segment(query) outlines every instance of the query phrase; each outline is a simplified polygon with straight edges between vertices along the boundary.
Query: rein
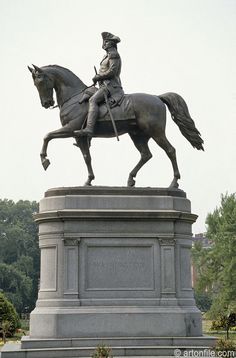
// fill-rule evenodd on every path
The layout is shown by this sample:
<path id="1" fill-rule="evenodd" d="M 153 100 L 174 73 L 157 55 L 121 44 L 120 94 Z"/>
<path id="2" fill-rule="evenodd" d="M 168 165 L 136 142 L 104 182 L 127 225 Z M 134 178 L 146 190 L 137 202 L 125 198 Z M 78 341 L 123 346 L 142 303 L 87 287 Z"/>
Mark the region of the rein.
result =
<path id="1" fill-rule="evenodd" d="M 81 91 L 73 95 L 67 99 L 62 103 L 61 107 L 67 102 L 74 97 L 82 93 L 89 88 L 95 86 L 95 84 L 93 84 L 87 87 Z M 52 107 L 49 108 L 52 110 L 56 108 L 60 106 L 58 104 Z"/>
<path id="2" fill-rule="evenodd" d="M 55 105 L 55 106 L 48 108 L 51 110 L 56 108 L 60 106 L 59 105 Z"/>

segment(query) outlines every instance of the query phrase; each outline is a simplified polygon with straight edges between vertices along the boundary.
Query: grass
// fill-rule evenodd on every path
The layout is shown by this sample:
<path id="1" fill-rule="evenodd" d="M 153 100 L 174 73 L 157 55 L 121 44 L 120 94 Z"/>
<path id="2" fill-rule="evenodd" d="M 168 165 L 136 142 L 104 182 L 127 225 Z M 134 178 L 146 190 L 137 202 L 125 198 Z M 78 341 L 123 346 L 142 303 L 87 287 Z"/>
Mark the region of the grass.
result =
<path id="1" fill-rule="evenodd" d="M 13 337 L 12 337 L 8 339 L 7 338 L 7 342 L 14 342 L 12 343 L 20 342 L 22 336 L 27 335 L 29 330 L 29 321 L 27 320 L 21 320 L 21 328 L 17 330 Z M 4 344 L 3 340 L 0 337 L 0 351 L 1 349 L 1 348 Z"/>
<path id="2" fill-rule="evenodd" d="M 217 331 L 211 330 L 212 321 L 203 318 L 203 322 L 202 320 L 203 326 L 203 333 L 206 335 L 210 335 L 219 338 L 226 338 L 226 331 Z M 229 339 L 235 342 L 236 344 L 236 331 L 230 331 L 229 334 Z"/>

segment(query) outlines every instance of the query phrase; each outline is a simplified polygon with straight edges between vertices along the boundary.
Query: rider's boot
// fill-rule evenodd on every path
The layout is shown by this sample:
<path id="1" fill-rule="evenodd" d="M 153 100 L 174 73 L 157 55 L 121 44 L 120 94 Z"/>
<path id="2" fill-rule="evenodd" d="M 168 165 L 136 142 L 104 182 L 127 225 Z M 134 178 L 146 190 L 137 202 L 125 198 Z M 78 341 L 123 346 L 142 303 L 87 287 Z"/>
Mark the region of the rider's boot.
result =
<path id="1" fill-rule="evenodd" d="M 88 114 L 87 125 L 85 129 L 78 130 L 74 131 L 74 134 L 77 136 L 87 136 L 92 137 L 94 133 L 94 128 L 97 117 L 97 111 L 91 110 L 93 111 L 89 111 Z"/>

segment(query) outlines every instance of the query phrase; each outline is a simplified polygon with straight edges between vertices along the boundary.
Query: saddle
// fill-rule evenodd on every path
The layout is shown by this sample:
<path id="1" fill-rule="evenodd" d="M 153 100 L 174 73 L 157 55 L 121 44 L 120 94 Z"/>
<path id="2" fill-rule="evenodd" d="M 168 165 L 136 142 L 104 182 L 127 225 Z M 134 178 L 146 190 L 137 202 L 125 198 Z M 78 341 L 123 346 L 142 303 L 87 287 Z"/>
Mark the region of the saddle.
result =
<path id="1" fill-rule="evenodd" d="M 112 112 L 115 121 L 116 120 L 120 120 L 135 119 L 135 115 L 134 113 L 132 99 L 130 95 L 126 95 L 118 93 L 116 94 L 111 95 L 113 96 L 108 97 L 109 106 Z M 107 104 L 105 102 L 99 105 L 99 114 L 97 122 L 98 121 L 105 121 L 110 120 L 110 116 L 108 112 Z M 82 103 L 89 100 L 90 97 L 97 91 L 97 87 L 90 87 L 85 90 L 81 99 L 80 103 Z"/>
<path id="2" fill-rule="evenodd" d="M 114 104 L 114 101 L 110 106 L 113 117 L 115 121 L 119 121 L 131 119 L 136 119 L 135 114 L 134 112 L 132 99 L 131 95 L 125 94 L 127 95 L 122 95 L 122 96 L 119 102 Z M 106 103 L 104 103 L 99 106 L 99 111 L 98 122 L 106 121 L 110 121 L 111 120 Z M 110 105 L 111 101 L 109 101 Z"/>
<path id="3" fill-rule="evenodd" d="M 63 126 L 75 119 L 80 115 L 84 116 L 85 121 L 86 120 L 87 114 L 87 109 L 85 112 L 85 107 L 81 105 L 83 102 L 87 102 L 90 97 L 94 94 L 97 89 L 94 86 L 85 90 L 84 92 L 74 96 L 67 101 L 61 108 L 60 113 L 61 122 Z M 119 121 L 131 119 L 136 119 L 133 106 L 132 96 L 128 94 L 122 95 L 118 94 L 118 96 L 108 97 L 109 105 L 115 121 Z M 98 122 L 110 121 L 111 120 L 106 103 L 104 101 L 99 107 L 99 115 L 97 121 Z"/>

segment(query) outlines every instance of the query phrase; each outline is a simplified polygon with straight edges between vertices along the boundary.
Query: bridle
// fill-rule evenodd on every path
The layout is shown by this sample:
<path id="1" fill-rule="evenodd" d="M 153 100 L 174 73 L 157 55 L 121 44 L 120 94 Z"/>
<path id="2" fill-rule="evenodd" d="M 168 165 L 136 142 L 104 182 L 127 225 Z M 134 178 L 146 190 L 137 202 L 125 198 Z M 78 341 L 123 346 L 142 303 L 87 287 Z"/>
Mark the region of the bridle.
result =
<path id="1" fill-rule="evenodd" d="M 61 106 L 62 108 L 64 104 L 68 102 L 68 101 L 74 97 L 75 97 L 82 93 L 89 88 L 93 87 L 94 86 L 96 85 L 94 84 L 93 84 L 89 86 L 79 92 L 78 92 L 74 94 L 70 97 L 65 100 L 62 104 Z M 60 106 L 58 104 L 52 107 L 50 107 L 50 110 L 52 110 Z"/>

